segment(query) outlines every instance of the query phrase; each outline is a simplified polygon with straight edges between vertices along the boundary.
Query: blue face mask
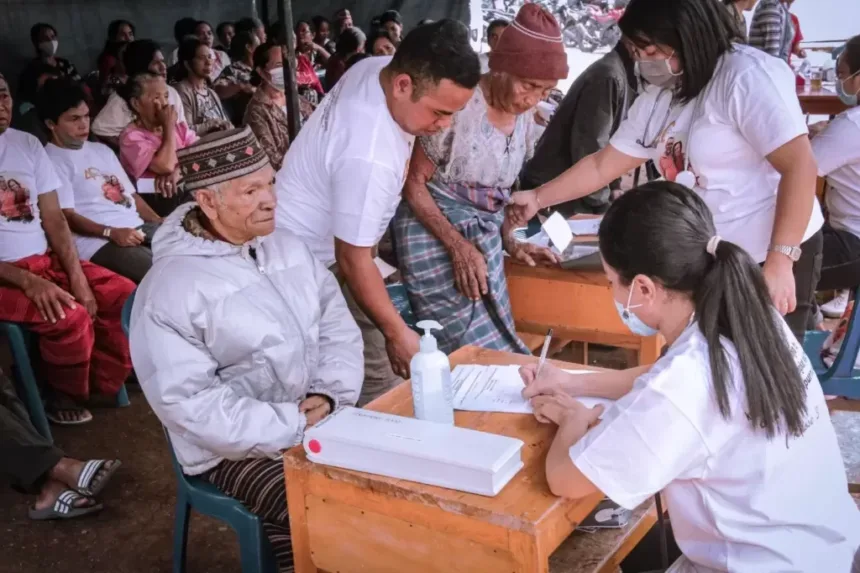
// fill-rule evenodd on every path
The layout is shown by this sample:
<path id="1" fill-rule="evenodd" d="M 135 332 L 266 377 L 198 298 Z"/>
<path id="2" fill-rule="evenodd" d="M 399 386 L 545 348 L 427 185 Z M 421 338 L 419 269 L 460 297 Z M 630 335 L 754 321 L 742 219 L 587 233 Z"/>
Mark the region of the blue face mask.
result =
<path id="1" fill-rule="evenodd" d="M 649 337 L 658 334 L 658 330 L 649 326 L 643 322 L 631 310 L 642 305 L 631 306 L 633 290 L 633 284 L 631 284 L 630 291 L 626 307 L 616 300 L 614 302 L 619 315 L 622 321 L 633 334 L 645 337 Z"/>
<path id="2" fill-rule="evenodd" d="M 844 83 L 860 73 L 860 71 L 858 71 L 843 80 L 836 82 L 836 90 L 840 100 L 847 106 L 852 107 L 856 107 L 858 104 L 858 93 L 850 94 L 845 91 Z"/>

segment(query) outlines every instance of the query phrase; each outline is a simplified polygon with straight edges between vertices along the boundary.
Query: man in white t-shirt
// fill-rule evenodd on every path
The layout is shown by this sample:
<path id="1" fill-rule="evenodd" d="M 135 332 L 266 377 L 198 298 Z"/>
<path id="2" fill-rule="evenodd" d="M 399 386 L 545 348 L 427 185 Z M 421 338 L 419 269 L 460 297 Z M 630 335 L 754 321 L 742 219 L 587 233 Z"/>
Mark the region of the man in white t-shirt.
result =
<path id="1" fill-rule="evenodd" d="M 131 281 L 97 265 L 79 260 L 73 239 L 60 207 L 57 192 L 61 183 L 44 149 L 34 136 L 9 128 L 12 112 L 12 100 L 6 80 L 0 75 L 0 286 L 0 321 L 15 322 L 38 334 L 43 379 L 51 392 L 46 411 L 49 419 L 62 425 L 88 422 L 93 416 L 80 405 L 92 391 L 108 395 L 116 395 L 131 372 L 128 344 L 120 323 L 121 308 L 136 286 Z"/>
<path id="2" fill-rule="evenodd" d="M 60 203 L 70 227 L 74 233 L 79 257 L 111 270 L 139 284 L 152 265 L 151 240 L 162 220 L 137 193 L 115 154 L 105 145 L 89 141 L 89 110 L 84 92 L 80 86 L 66 80 L 49 80 L 37 96 L 37 105 L 40 115 L 51 135 L 51 141 L 45 149 L 62 183 L 58 191 Z"/>
<path id="3" fill-rule="evenodd" d="M 133 121 L 133 114 L 127 102 L 117 90 L 108 99 L 105 105 L 92 122 L 92 132 L 104 140 L 114 144 L 118 147 L 118 139 L 121 132 Z M 152 40 L 145 39 L 132 42 L 127 46 L 123 55 L 123 63 L 129 78 L 147 72 L 167 78 L 167 68 L 160 46 Z M 168 85 L 168 102 L 176 108 L 178 122 L 184 122 L 184 107 L 177 91 L 172 87 Z"/>
<path id="4" fill-rule="evenodd" d="M 365 347 L 365 380 L 360 405 L 379 396 L 409 375 L 409 362 L 418 349 L 419 336 L 404 323 L 388 296 L 383 279 L 374 261 L 373 250 L 385 232 L 400 200 L 415 136 L 434 133 L 451 125 L 451 116 L 468 102 L 480 77 L 477 56 L 470 47 L 467 28 L 454 20 L 445 20 L 414 29 L 404 40 L 394 57 L 373 57 L 356 64 L 330 92 L 293 142 L 277 178 L 278 207 L 277 224 L 302 238 L 320 261 L 340 275 L 349 305 L 362 331 Z"/>
<path id="5" fill-rule="evenodd" d="M 489 23 L 486 31 L 487 37 L 488 51 L 479 55 L 479 59 L 481 68 L 481 73 L 484 74 L 489 73 L 489 53 L 493 50 L 500 39 L 501 35 L 510 24 L 509 21 L 502 19 L 496 19 Z"/>

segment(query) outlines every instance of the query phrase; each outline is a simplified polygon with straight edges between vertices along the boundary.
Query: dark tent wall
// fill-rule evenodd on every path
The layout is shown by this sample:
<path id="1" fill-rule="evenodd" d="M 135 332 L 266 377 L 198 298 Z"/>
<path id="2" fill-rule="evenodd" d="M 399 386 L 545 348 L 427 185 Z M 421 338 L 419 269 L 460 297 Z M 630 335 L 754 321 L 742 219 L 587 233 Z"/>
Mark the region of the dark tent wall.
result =
<path id="1" fill-rule="evenodd" d="M 151 38 L 163 44 L 166 56 L 176 46 L 171 33 L 174 21 L 189 16 L 209 21 L 214 26 L 220 21 L 237 19 L 254 14 L 255 8 L 262 16 L 264 0 L 0 0 L 0 70 L 15 88 L 18 75 L 33 52 L 29 37 L 30 26 L 38 22 L 48 22 L 58 30 L 59 55 L 71 61 L 83 75 L 92 70 L 104 43 L 108 24 L 115 19 L 128 19 L 136 25 L 138 38 Z M 367 31 L 372 17 L 388 9 L 397 9 L 402 13 L 407 30 L 422 19 L 452 17 L 468 23 L 470 17 L 469 0 L 385 0 L 363 1 L 341 0 L 298 0 L 293 2 L 294 21 L 320 14 L 331 19 L 337 10 L 344 7 L 352 11 L 355 23 Z M 278 12 L 276 0 L 268 0 L 269 21 L 277 20 Z"/>
<path id="2" fill-rule="evenodd" d="M 437 20 L 448 17 L 469 23 L 469 0 L 380 0 L 376 1 L 334 0 L 294 0 L 293 5 L 294 21 L 309 20 L 316 15 L 322 15 L 332 20 L 336 11 L 344 7 L 351 11 L 355 24 L 368 33 L 371 20 L 376 16 L 389 9 L 398 10 L 403 18 L 405 29 L 409 29 L 425 18 Z M 277 4 L 275 0 L 268 0 L 273 20 L 277 19 Z M 261 10 L 264 0 L 258 0 Z"/>
<path id="3" fill-rule="evenodd" d="M 190 16 L 210 21 L 214 27 L 220 20 L 233 20 L 253 14 L 253 0 L 19 0 L 0 0 L 0 69 L 14 85 L 23 65 L 34 55 L 29 36 L 30 27 L 37 22 L 51 23 L 58 31 L 59 55 L 73 62 L 82 74 L 91 71 L 104 44 L 108 24 L 115 19 L 128 19 L 136 25 L 138 38 L 151 38 L 162 43 L 167 51 L 172 50 L 175 43 L 172 37 L 173 23 L 180 18 Z"/>

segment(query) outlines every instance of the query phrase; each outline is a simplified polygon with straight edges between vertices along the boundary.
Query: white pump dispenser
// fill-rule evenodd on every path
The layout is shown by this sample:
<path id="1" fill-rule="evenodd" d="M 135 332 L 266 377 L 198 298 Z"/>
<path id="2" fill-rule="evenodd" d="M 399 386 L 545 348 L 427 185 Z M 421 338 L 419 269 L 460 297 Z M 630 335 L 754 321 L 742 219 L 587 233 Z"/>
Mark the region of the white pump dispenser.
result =
<path id="1" fill-rule="evenodd" d="M 420 350 L 411 360 L 411 380 L 415 417 L 422 420 L 454 425 L 453 397 L 451 381 L 451 370 L 448 358 L 443 352 L 439 351 L 436 339 L 432 336 L 432 330 L 441 330 L 442 326 L 434 321 L 421 321 L 416 325 L 425 332 L 420 341 Z"/>

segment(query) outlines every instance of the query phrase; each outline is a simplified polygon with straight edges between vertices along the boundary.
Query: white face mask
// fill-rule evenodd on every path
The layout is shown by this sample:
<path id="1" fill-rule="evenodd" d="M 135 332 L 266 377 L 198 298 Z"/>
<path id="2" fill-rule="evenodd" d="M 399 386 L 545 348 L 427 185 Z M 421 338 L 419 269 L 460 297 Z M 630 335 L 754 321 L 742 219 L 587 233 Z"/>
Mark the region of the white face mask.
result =
<path id="1" fill-rule="evenodd" d="M 650 84 L 662 88 L 672 87 L 677 81 L 680 74 L 676 74 L 672 71 L 671 62 L 672 53 L 667 59 L 661 60 L 639 60 L 634 63 L 635 73 Z"/>
<path id="2" fill-rule="evenodd" d="M 281 91 L 285 91 L 285 87 L 284 72 L 283 67 L 280 67 L 269 70 L 271 84 L 277 89 Z"/>
<path id="3" fill-rule="evenodd" d="M 41 53 L 48 57 L 53 57 L 57 52 L 58 46 L 58 42 L 56 39 L 51 41 L 46 41 L 38 43 L 38 48 Z"/>

